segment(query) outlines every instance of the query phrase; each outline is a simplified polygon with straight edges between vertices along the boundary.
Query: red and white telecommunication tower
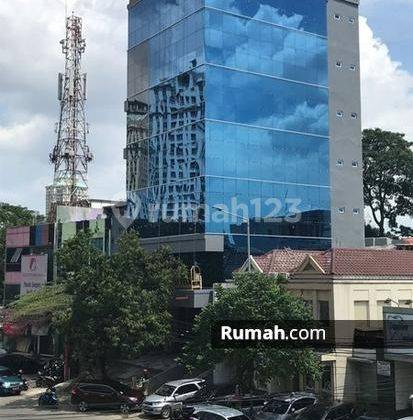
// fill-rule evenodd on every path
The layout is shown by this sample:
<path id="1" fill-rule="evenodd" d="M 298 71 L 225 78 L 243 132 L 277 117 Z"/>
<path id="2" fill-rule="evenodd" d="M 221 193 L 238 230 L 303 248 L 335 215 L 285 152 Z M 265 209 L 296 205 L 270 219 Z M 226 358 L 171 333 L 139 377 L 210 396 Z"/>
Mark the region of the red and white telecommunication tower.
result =
<path id="1" fill-rule="evenodd" d="M 66 18 L 66 38 L 60 42 L 62 46 L 62 51 L 65 56 L 65 73 L 58 76 L 58 99 L 60 103 L 60 119 L 56 125 L 57 141 L 50 156 L 50 161 L 54 166 L 54 180 L 52 185 L 46 187 L 46 213 L 51 221 L 56 217 L 56 206 L 77 206 L 84 207 L 89 206 L 88 197 L 88 165 L 94 159 L 87 144 L 88 125 L 86 121 L 85 109 L 86 97 L 86 74 L 81 72 L 81 59 L 86 47 L 86 43 L 82 36 L 82 19 L 73 14 Z"/>

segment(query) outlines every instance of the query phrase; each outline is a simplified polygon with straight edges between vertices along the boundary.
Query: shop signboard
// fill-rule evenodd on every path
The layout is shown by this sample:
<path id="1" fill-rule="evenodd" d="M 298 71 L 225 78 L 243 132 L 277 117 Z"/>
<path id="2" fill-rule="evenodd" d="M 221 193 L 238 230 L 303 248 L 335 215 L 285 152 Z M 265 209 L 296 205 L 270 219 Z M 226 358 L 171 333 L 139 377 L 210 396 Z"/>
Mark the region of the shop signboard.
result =
<path id="1" fill-rule="evenodd" d="M 22 257 L 21 282 L 21 287 L 20 292 L 21 296 L 34 291 L 38 290 L 46 284 L 47 280 L 47 269 L 48 255 L 29 255 Z"/>

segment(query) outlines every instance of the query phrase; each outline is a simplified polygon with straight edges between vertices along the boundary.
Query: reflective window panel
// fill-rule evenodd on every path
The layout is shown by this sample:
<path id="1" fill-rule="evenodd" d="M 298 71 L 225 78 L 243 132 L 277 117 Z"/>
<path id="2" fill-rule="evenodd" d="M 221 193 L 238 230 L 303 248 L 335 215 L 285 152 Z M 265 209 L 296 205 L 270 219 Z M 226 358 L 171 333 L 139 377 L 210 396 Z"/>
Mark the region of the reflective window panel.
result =
<path id="1" fill-rule="evenodd" d="M 204 200 L 205 180 L 202 176 L 182 181 L 151 187 L 138 191 L 132 192 L 128 192 L 128 217 L 135 219 L 134 227 L 139 231 L 142 237 L 148 237 L 165 236 L 195 233 L 200 233 L 204 232 L 204 225 L 202 211 Z"/>
<path id="2" fill-rule="evenodd" d="M 129 113 L 129 104 L 137 103 L 141 104 L 139 108 L 144 109 L 143 114 L 140 118 L 146 131 L 146 138 L 148 138 L 200 120 L 204 118 L 205 111 L 204 98 L 205 72 L 204 65 L 190 71 L 183 73 L 176 77 L 162 82 L 140 94 L 130 98 L 127 104 L 127 112 Z"/>
<path id="3" fill-rule="evenodd" d="M 200 11 L 190 16 L 158 34 L 129 51 L 128 70 L 129 74 L 128 97 L 141 92 L 156 84 L 176 76 L 181 73 L 188 71 L 204 62 L 204 12 Z"/>
<path id="4" fill-rule="evenodd" d="M 326 0 L 205 0 L 205 5 L 233 13 L 287 27 L 327 36 L 327 19 Z"/>
<path id="5" fill-rule="evenodd" d="M 331 237 L 330 221 L 330 187 L 314 187 L 290 184 L 292 185 L 265 182 L 207 177 L 205 199 L 206 206 L 205 221 L 207 232 L 218 233 L 230 233 L 237 234 L 246 233 L 246 224 L 242 221 L 249 217 L 251 224 L 251 232 L 255 234 L 324 237 Z M 227 212 L 237 215 L 229 215 Z"/>
<path id="6" fill-rule="evenodd" d="M 204 5 L 204 0 L 142 0 L 129 10 L 129 48 L 133 47 L 152 36 L 165 29 L 198 10 Z"/>
<path id="7" fill-rule="evenodd" d="M 245 18 L 241 18 L 227 13 L 207 9 L 205 13 L 205 36 L 206 62 L 253 72 L 261 73 L 315 84 L 328 85 L 327 39 L 314 35 L 300 32 Z"/>
<path id="8" fill-rule="evenodd" d="M 329 143 L 327 138 L 317 137 L 225 123 L 219 123 L 207 121 L 206 126 L 206 174 L 209 175 L 249 179 L 328 186 L 330 182 L 329 177 Z"/>
<path id="9" fill-rule="evenodd" d="M 189 125 L 163 133 L 149 139 L 130 144 L 125 151 L 125 156 L 127 160 L 128 171 L 127 182 L 127 190 L 132 191 L 152 186 L 174 183 L 187 179 L 197 177 L 205 174 L 204 165 L 205 160 L 204 127 L 204 122 L 200 121 Z"/>
<path id="10" fill-rule="evenodd" d="M 269 77 L 221 68 L 207 65 L 206 74 L 206 86 L 205 90 L 206 104 L 206 118 L 256 126 L 266 128 L 280 129 L 319 135 L 328 136 L 328 89 L 304 84 L 286 81 Z"/>

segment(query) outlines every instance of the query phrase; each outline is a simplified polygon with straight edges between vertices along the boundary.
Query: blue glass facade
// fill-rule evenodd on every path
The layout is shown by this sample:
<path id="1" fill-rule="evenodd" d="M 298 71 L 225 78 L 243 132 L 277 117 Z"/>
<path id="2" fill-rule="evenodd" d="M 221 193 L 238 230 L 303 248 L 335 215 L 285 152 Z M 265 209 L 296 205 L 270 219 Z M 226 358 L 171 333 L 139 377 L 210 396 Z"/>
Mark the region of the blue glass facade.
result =
<path id="1" fill-rule="evenodd" d="M 326 22 L 326 0 L 141 0 L 130 9 L 128 87 L 128 138 L 126 150 L 129 211 L 143 237 L 159 237 L 195 233 L 224 234 L 224 264 L 229 268 L 240 255 L 243 259 L 246 249 L 245 226 L 239 218 L 226 215 L 214 209 L 217 205 L 251 220 L 253 252 L 260 253 L 279 247 L 323 249 L 331 245 L 329 160 L 328 89 Z"/>

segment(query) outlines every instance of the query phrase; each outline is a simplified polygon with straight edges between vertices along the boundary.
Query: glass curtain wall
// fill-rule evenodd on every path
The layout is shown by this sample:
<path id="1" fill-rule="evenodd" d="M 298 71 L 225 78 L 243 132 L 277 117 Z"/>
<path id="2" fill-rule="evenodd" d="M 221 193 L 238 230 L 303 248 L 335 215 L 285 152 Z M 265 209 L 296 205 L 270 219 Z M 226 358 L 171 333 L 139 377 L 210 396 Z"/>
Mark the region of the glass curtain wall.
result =
<path id="1" fill-rule="evenodd" d="M 233 255 L 246 256 L 246 227 L 242 218 L 249 217 L 251 225 L 253 252 L 260 253 L 279 247 L 322 249 L 331 246 L 330 203 L 326 1 L 321 0 L 142 0 L 130 9 L 129 34 L 128 96 L 126 107 L 128 117 L 128 143 L 126 149 L 129 212 L 135 219 L 142 236 L 164 236 L 195 233 L 225 234 L 225 260 Z M 238 215 L 234 218 L 216 210 L 216 206 Z"/>

